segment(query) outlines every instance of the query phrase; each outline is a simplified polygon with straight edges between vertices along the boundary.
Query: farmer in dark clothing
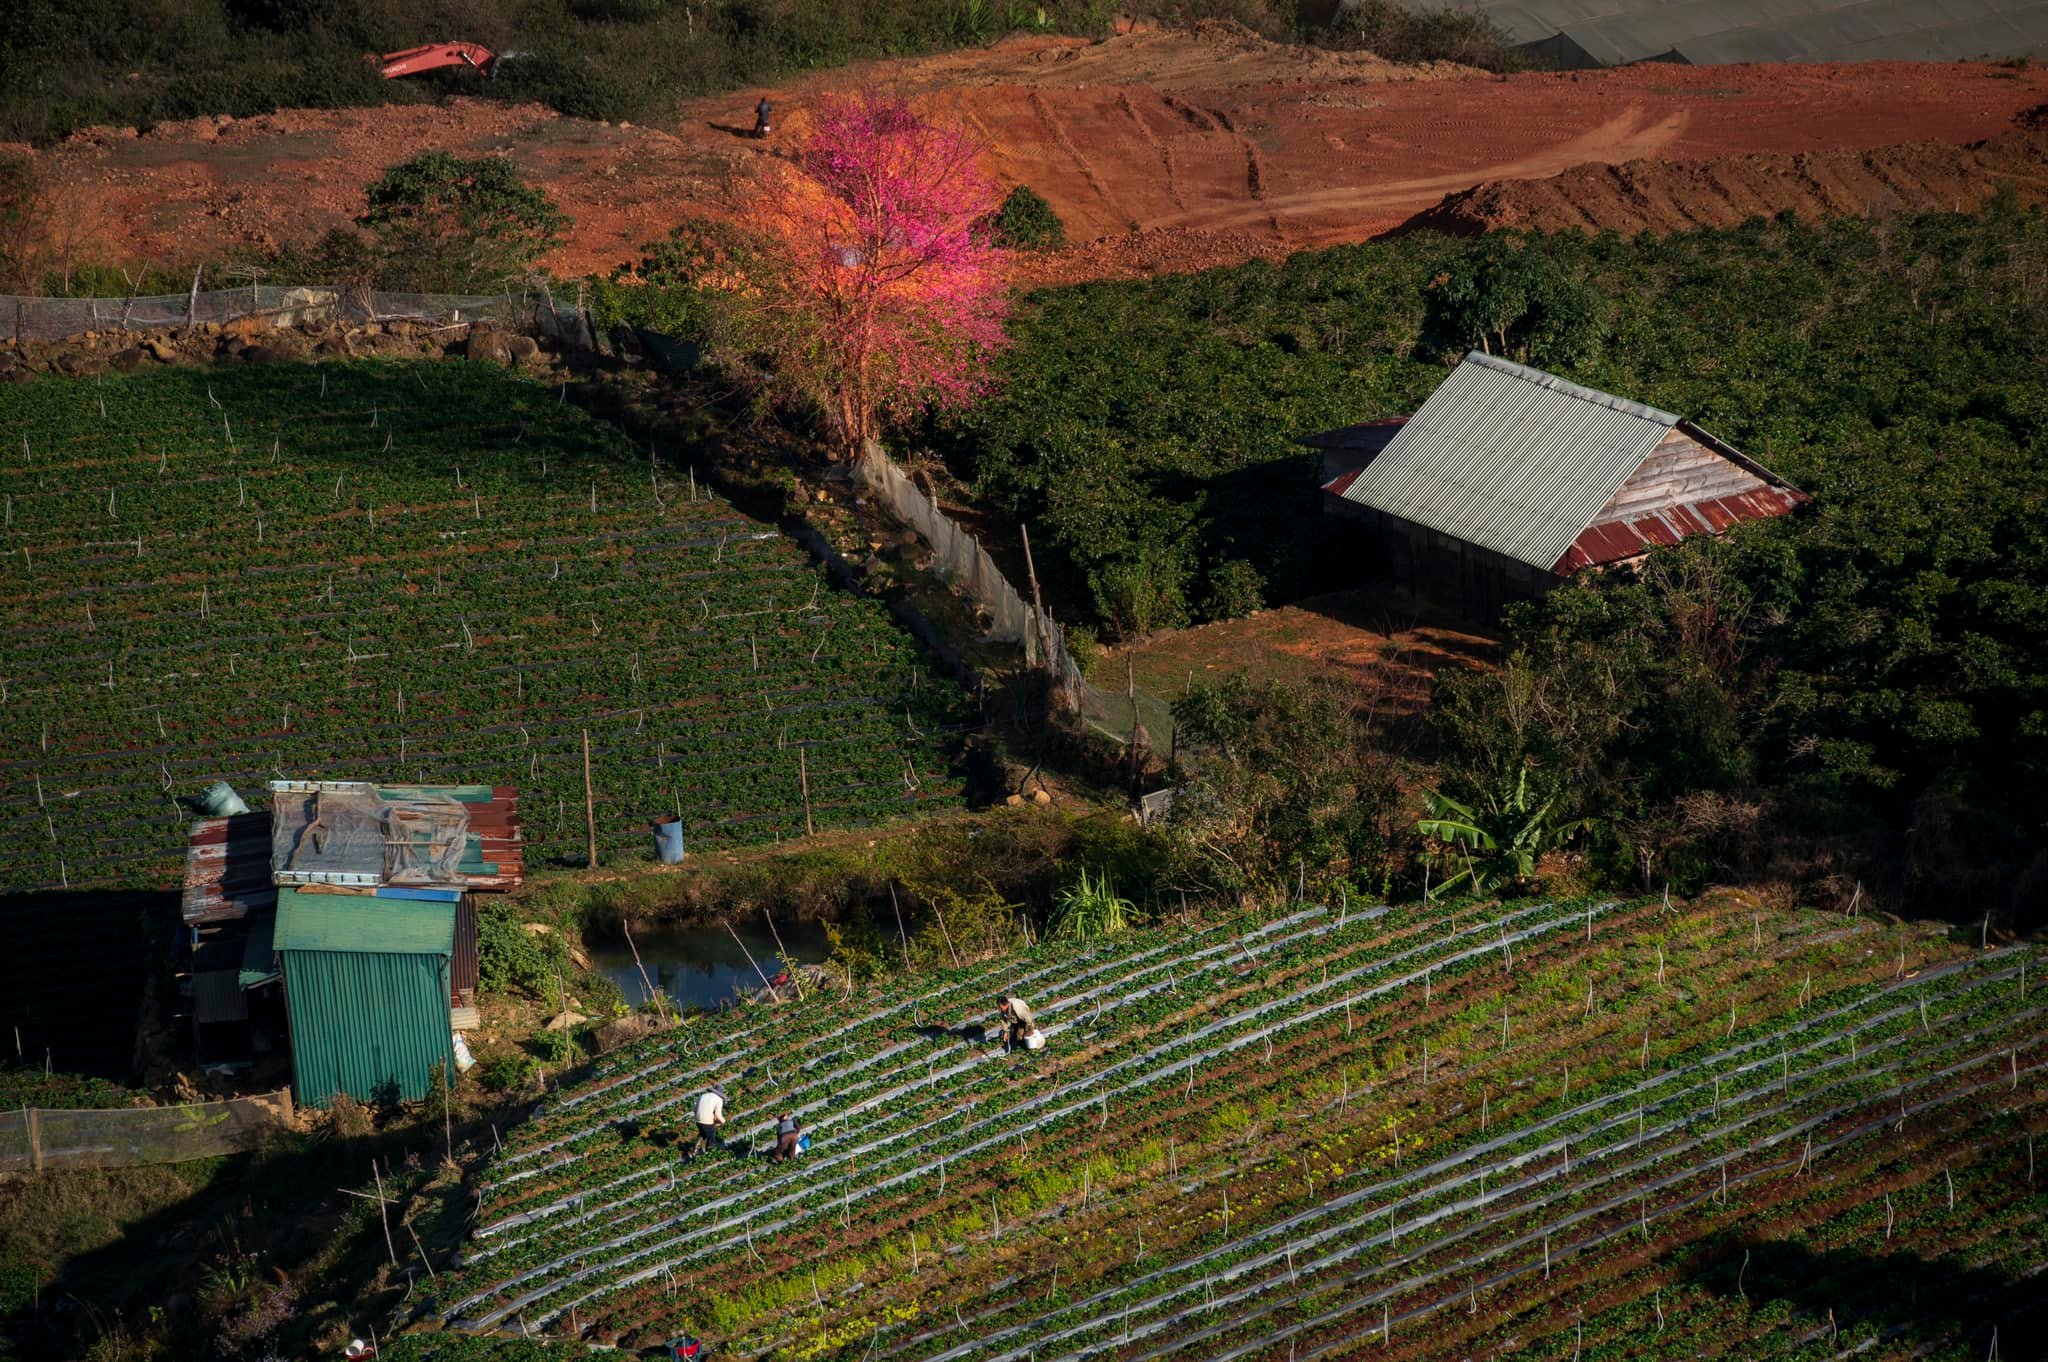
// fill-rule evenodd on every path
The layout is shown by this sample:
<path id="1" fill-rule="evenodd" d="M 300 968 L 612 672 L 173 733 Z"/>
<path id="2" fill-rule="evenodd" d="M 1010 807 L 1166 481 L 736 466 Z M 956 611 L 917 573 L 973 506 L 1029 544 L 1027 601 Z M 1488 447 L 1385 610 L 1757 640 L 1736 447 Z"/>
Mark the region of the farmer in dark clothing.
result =
<path id="1" fill-rule="evenodd" d="M 764 95 L 755 107 L 756 123 L 752 135 L 758 139 L 765 139 L 770 133 L 772 112 L 770 102 Z"/>
<path id="2" fill-rule="evenodd" d="M 775 1161 L 787 1161 L 797 1154 L 803 1124 L 791 1114 L 785 1113 L 778 1121 L 776 1131 L 777 1141 L 769 1157 Z"/>

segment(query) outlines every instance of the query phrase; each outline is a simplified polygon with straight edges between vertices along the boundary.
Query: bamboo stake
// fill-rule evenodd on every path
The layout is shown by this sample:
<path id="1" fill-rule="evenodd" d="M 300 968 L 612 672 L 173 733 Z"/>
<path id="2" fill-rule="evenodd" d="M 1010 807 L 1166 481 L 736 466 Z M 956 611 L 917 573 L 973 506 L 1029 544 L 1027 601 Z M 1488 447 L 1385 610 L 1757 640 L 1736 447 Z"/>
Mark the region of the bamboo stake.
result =
<path id="1" fill-rule="evenodd" d="M 782 961 L 786 966 L 790 966 L 790 972 L 799 999 L 803 998 L 801 984 L 794 972 L 794 963 L 790 958 L 785 945 L 781 941 L 772 919 L 772 916 L 764 906 L 763 913 L 770 929 L 771 936 L 775 941 Z M 849 988 L 851 983 L 851 975 L 849 971 Z"/>
<path id="2" fill-rule="evenodd" d="M 381 1180 L 381 1175 L 373 1158 L 373 1177 L 377 1190 L 377 1198 L 384 1235 L 387 1241 L 387 1252 L 392 1266 L 397 1267 L 394 1241 L 391 1234 L 388 1217 L 387 1202 Z"/>
<path id="3" fill-rule="evenodd" d="M 815 831 L 813 821 L 811 800 L 808 792 L 807 767 L 804 748 L 800 744 L 798 748 L 799 762 L 800 786 L 804 803 L 807 835 L 814 835 Z"/>
<path id="4" fill-rule="evenodd" d="M 587 863 L 590 868 L 596 868 L 598 861 L 594 814 L 594 796 L 592 784 L 589 734 L 587 728 L 582 731 L 584 781 L 586 797 L 587 845 Z"/>
<path id="5" fill-rule="evenodd" d="M 658 1016 L 665 1020 L 666 1014 L 661 1002 L 661 995 L 654 985 L 639 955 L 630 930 L 630 923 L 622 916 L 621 925 L 631 953 L 649 999 L 656 1007 Z M 564 994 L 563 1006 L 566 1011 L 566 994 Z"/>
<path id="6" fill-rule="evenodd" d="M 779 994 L 729 921 L 725 923 L 729 933 L 740 947 L 751 965 L 755 970 L 770 994 L 777 1002 L 781 1001 Z"/>
<path id="7" fill-rule="evenodd" d="M 907 944 L 907 935 L 905 931 L 895 884 L 892 879 L 889 886 L 893 910 L 899 929 L 899 942 L 903 955 L 906 968 L 909 964 Z"/>

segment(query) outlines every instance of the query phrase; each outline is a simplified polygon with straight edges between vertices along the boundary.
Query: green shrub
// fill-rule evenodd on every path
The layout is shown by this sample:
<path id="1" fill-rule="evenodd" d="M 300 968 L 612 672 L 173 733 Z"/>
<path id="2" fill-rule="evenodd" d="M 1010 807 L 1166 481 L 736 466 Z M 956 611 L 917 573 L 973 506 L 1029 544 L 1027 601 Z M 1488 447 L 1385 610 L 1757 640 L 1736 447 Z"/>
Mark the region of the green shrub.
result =
<path id="1" fill-rule="evenodd" d="M 574 1044 L 569 1034 L 562 1030 L 543 1030 L 536 1033 L 529 1042 L 529 1047 L 538 1058 L 550 1064 L 560 1064 L 566 1062 L 574 1051 Z"/>
<path id="2" fill-rule="evenodd" d="M 527 274 L 547 252 L 558 246 L 569 223 L 544 191 L 529 186 L 510 158 L 495 155 L 464 160 L 444 152 L 427 152 L 387 169 L 367 190 L 367 210 L 356 222 L 375 233 L 378 280 L 386 288 L 422 292 L 494 290 Z"/>
<path id="3" fill-rule="evenodd" d="M 556 935 L 529 933 L 511 907 L 495 905 L 480 910 L 478 921 L 479 976 L 481 988 L 487 992 L 515 990 L 536 998 L 553 1001 L 558 991 L 557 980 L 567 961 L 566 948 Z"/>
<path id="4" fill-rule="evenodd" d="M 530 1056 L 516 1054 L 495 1056 L 478 1064 L 476 1071 L 479 1082 L 492 1091 L 511 1091 L 526 1085 L 538 1069 L 538 1062 Z"/>
<path id="5" fill-rule="evenodd" d="M 1065 226 L 1050 203 L 1026 185 L 1020 184 L 1013 189 L 990 221 L 995 240 L 1003 246 L 1018 250 L 1054 250 L 1066 245 Z"/>

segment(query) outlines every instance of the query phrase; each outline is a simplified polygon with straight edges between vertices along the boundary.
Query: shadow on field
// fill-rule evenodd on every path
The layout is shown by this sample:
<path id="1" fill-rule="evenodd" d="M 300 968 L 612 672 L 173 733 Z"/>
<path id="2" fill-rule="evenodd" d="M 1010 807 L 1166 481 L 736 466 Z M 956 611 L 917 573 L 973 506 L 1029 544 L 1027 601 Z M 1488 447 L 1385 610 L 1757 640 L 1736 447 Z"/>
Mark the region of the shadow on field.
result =
<path id="1" fill-rule="evenodd" d="M 18 1043 L 22 1062 L 42 1065 L 47 1053 L 52 1069 L 124 1081 L 131 1079 L 135 1059 L 139 1010 L 147 982 L 160 971 L 178 922 L 179 897 L 176 893 L 72 890 L 0 895 L 0 937 L 9 944 L 0 957 L 0 1039 L 10 1060 Z"/>
<path id="2" fill-rule="evenodd" d="M 1820 1250 L 1787 1242 L 1723 1243 L 1703 1255 L 1692 1271 L 1692 1283 L 1729 1300 L 1747 1300 L 1755 1309 L 1780 1301 L 1823 1326 L 1831 1310 L 1838 1329 L 1865 1337 L 1873 1325 L 1886 1338 L 1930 1342 L 1955 1339 L 1967 1355 L 2030 1358 L 2048 1357 L 2048 1295 L 2039 1279 L 2012 1279 L 1998 1273 L 1942 1260 L 1927 1260 L 1909 1251 L 1876 1254 L 1845 1250 Z M 1997 1332 L 1997 1353 L 1990 1353 L 1993 1329 Z"/>

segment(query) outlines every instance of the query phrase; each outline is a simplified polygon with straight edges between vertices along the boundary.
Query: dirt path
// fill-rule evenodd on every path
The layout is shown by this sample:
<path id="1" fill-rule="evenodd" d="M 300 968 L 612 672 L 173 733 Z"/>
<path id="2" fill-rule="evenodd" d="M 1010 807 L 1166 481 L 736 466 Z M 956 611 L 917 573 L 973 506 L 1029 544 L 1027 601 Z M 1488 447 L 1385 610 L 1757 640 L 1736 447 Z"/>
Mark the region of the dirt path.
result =
<path id="1" fill-rule="evenodd" d="M 1964 144 L 2009 131 L 2017 115 L 2048 102 L 2048 71 L 1959 63 L 1693 68 L 1662 65 L 1499 78 L 1448 65 L 1402 68 L 1367 54 L 1335 54 L 1270 44 L 1228 24 L 1204 24 L 1191 33 L 1142 32 L 1101 41 L 1021 37 L 981 49 L 826 73 L 770 91 L 781 115 L 778 142 L 762 146 L 741 135 L 759 90 L 682 103 L 659 128 L 589 123 L 530 107 L 456 98 L 443 106 L 283 113 L 245 120 L 196 120 L 151 131 L 94 129 L 38 156 L 63 191 L 65 224 L 82 248 L 116 261 L 187 259 L 242 243 L 271 244 L 317 234 L 360 211 L 363 187 L 384 167 L 422 149 L 508 155 L 552 191 L 576 223 L 569 243 L 550 263 L 563 274 L 606 272 L 685 216 L 714 208 L 731 173 L 788 141 L 818 93 L 874 81 L 898 86 L 931 109 L 970 124 L 990 141 L 989 166 L 1005 183 L 1027 183 L 1054 203 L 1076 245 L 1062 256 L 1025 262 L 1022 278 L 1049 281 L 1186 269 L 1379 235 L 1452 195 L 1481 185 L 1552 177 L 1580 165 L 1641 167 L 1754 154 L 1858 153 L 1905 142 Z M 1557 186 L 1564 202 L 1583 190 L 1586 173 Z"/>

